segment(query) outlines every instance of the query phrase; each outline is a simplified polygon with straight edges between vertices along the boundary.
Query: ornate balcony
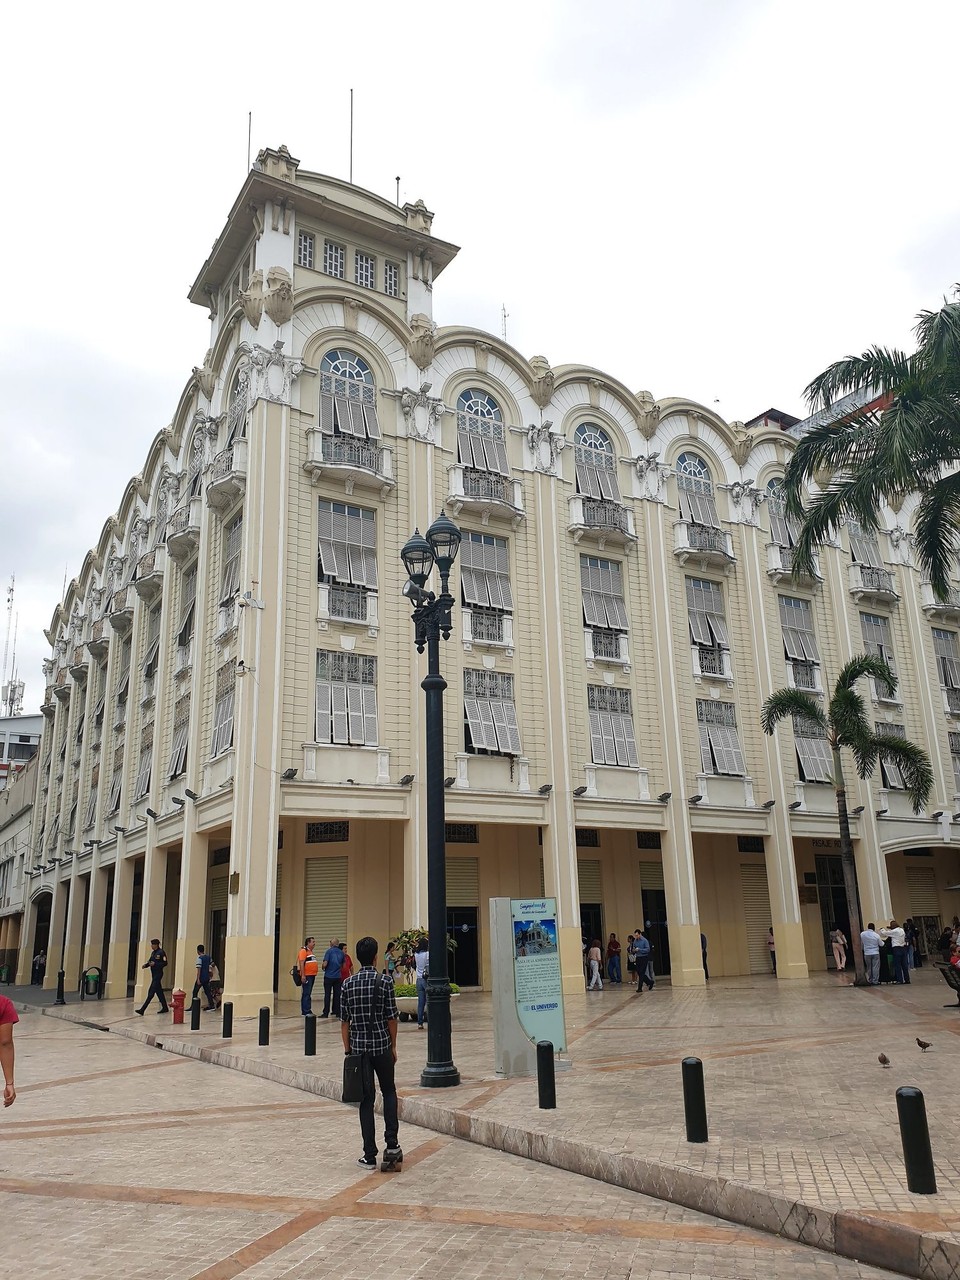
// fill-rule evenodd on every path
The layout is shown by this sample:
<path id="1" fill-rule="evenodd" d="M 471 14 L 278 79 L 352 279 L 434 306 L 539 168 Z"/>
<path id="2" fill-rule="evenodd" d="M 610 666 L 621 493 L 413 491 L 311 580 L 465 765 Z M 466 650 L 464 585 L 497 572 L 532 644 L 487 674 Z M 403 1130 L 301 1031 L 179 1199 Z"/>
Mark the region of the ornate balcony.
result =
<path id="1" fill-rule="evenodd" d="M 674 552 L 682 565 L 690 561 L 702 566 L 712 565 L 726 568 L 734 563 L 734 559 L 731 534 L 723 530 L 682 520 L 675 523 L 675 539 Z"/>
<path id="2" fill-rule="evenodd" d="M 395 486 L 392 449 L 377 442 L 356 437 L 331 435 L 316 428 L 306 428 L 308 455 L 303 467 L 314 484 L 322 478 L 342 478 L 348 496 L 357 487 L 376 490 L 384 499 Z"/>
<path id="3" fill-rule="evenodd" d="M 956 689 L 949 687 L 942 687 L 943 703 L 945 712 L 952 717 L 956 717 L 960 716 L 960 689 Z"/>
<path id="4" fill-rule="evenodd" d="M 819 666 L 815 663 L 795 660 L 787 663 L 787 677 L 789 687 L 815 694 L 822 694 L 823 690 L 821 680 Z"/>
<path id="5" fill-rule="evenodd" d="M 447 504 L 456 516 L 464 510 L 480 515 L 484 523 L 491 519 L 508 522 L 516 528 L 524 518 L 522 482 L 495 472 L 482 471 L 459 463 L 448 468 L 448 487 Z"/>
<path id="6" fill-rule="evenodd" d="M 69 670 L 72 678 L 79 683 L 83 683 L 87 677 L 89 662 L 85 646 L 81 644 L 74 648 Z"/>
<path id="7" fill-rule="evenodd" d="M 55 715 L 56 705 L 54 697 L 54 684 L 47 684 L 45 687 L 44 698 L 40 708 L 42 714 L 49 719 L 53 719 Z"/>
<path id="8" fill-rule="evenodd" d="M 199 545 L 201 517 L 201 498 L 197 496 L 189 499 L 189 501 L 174 512 L 167 524 L 166 549 L 169 555 L 179 564 L 186 562 L 196 551 Z"/>
<path id="9" fill-rule="evenodd" d="M 93 659 L 99 660 L 107 655 L 109 647 L 109 634 L 104 619 L 99 619 L 93 625 L 91 631 L 91 637 L 87 644 L 88 652 Z"/>
<path id="10" fill-rule="evenodd" d="M 775 583 L 795 583 L 799 585 L 816 586 L 822 581 L 818 556 L 814 557 L 812 574 L 801 574 L 795 579 L 793 575 L 793 549 L 772 543 L 767 545 L 767 575 Z"/>
<path id="11" fill-rule="evenodd" d="M 698 645 L 691 645 L 693 675 L 695 682 L 700 683 L 705 680 L 712 683 L 724 683 L 731 688 L 734 682 L 729 650 L 704 648 Z"/>
<path id="12" fill-rule="evenodd" d="M 219 607 L 215 637 L 215 642 L 221 646 L 228 642 L 238 632 L 239 608 L 236 600 L 231 600 L 230 602 Z"/>
<path id="13" fill-rule="evenodd" d="M 55 698 L 64 704 L 69 702 L 72 690 L 72 687 L 68 681 L 68 672 L 66 666 L 58 668 L 53 690 Z"/>
<path id="14" fill-rule="evenodd" d="M 601 550 L 607 545 L 626 546 L 636 541 L 633 511 L 612 500 L 592 498 L 577 494 L 569 498 L 569 514 L 568 531 L 572 533 L 575 544 L 585 539 L 596 544 Z"/>
<path id="15" fill-rule="evenodd" d="M 141 557 L 137 564 L 133 586 L 140 598 L 150 603 L 158 597 L 162 590 L 166 556 L 165 546 L 159 545 Z"/>
<path id="16" fill-rule="evenodd" d="M 945 600 L 939 600 L 934 594 L 932 585 L 924 580 L 921 584 L 921 609 L 928 618 L 955 622 L 960 622 L 960 589 L 951 588 Z"/>
<path id="17" fill-rule="evenodd" d="M 318 623 L 321 630 L 327 630 L 331 621 L 364 626 L 372 637 L 378 634 L 379 622 L 377 593 L 363 588 L 335 582 L 318 584 Z"/>
<path id="18" fill-rule="evenodd" d="M 463 644 L 465 649 L 470 650 L 475 644 L 503 650 L 508 657 L 513 653 L 514 636 L 512 615 L 488 608 L 464 607 L 461 611 Z"/>
<path id="19" fill-rule="evenodd" d="M 115 591 L 108 605 L 107 614 L 107 620 L 114 631 L 124 636 L 129 632 L 132 625 L 134 600 L 135 594 L 132 587 L 128 586 Z"/>
<path id="20" fill-rule="evenodd" d="M 216 455 L 211 465 L 206 491 L 206 503 L 211 509 L 222 512 L 230 508 L 245 492 L 247 473 L 247 455 L 248 445 L 246 439 L 237 439 L 231 446 Z"/>
<path id="21" fill-rule="evenodd" d="M 849 591 L 856 601 L 866 600 L 886 603 L 899 601 L 900 597 L 896 590 L 893 576 L 888 570 L 858 563 L 849 565 Z"/>

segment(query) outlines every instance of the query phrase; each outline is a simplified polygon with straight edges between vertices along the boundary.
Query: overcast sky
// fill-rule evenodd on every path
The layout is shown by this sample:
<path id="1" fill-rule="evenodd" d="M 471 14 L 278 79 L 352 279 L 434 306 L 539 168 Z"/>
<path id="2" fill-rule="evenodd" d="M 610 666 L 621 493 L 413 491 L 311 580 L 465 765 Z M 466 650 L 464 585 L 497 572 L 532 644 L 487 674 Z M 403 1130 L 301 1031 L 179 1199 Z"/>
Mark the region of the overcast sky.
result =
<path id="1" fill-rule="evenodd" d="M 152 436 L 169 422 L 188 374 L 209 345 L 206 312 L 185 299 L 246 173 L 248 110 L 253 112 L 253 150 L 285 143 L 306 169 L 348 177 L 349 89 L 355 89 L 355 182 L 388 197 L 423 198 L 436 215 L 434 232 L 463 247 L 434 290 L 435 319 L 500 331 L 505 305 L 508 340 L 524 354 L 594 364 L 636 389 L 699 399 L 729 419 L 746 419 L 772 405 L 802 415 L 802 389 L 828 362 L 874 342 L 908 345 L 914 313 L 937 303 L 959 277 L 960 171 L 954 161 L 960 5 L 951 0 L 649 0 L 485 0 L 485 4 L 367 2 L 287 8 L 245 2 L 68 5 L 57 1 L 8 10 L 0 101 L 7 139 L 0 204 L 8 299 L 0 318 L 0 596 L 15 573 L 19 672 L 27 684 L 25 711 L 39 707 L 44 625 L 145 457 Z"/>

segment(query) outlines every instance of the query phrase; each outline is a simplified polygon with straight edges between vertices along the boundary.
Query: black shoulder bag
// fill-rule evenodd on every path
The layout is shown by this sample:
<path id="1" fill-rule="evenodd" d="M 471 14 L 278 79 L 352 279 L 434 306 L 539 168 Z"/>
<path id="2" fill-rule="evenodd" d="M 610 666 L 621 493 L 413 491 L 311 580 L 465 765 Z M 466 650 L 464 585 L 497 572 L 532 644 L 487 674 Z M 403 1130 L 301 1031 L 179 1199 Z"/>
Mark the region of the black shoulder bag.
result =
<path id="1" fill-rule="evenodd" d="M 363 1099 L 364 1088 L 363 1079 L 363 1054 L 352 1051 L 344 1055 L 342 1095 L 342 1100 L 345 1104 L 359 1106 Z M 374 999 L 372 1017 L 374 1024 L 378 1023 L 382 1012 L 384 995 L 383 980 L 380 975 L 376 975 L 375 980 L 377 988 Z"/>

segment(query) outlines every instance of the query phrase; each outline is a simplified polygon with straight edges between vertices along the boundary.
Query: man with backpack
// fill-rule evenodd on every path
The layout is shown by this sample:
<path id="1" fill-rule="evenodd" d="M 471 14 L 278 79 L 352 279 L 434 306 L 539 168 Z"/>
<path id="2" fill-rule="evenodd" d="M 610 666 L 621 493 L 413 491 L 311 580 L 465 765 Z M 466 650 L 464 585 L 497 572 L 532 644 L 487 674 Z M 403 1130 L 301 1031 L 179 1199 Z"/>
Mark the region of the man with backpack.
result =
<path id="1" fill-rule="evenodd" d="M 637 994 L 642 994 L 645 982 L 652 991 L 655 984 L 652 972 L 652 948 L 650 942 L 644 935 L 641 929 L 637 928 L 634 935 L 633 946 L 633 951 L 637 976 Z"/>
<path id="2" fill-rule="evenodd" d="M 198 993 L 202 987 L 208 1002 L 207 1011 L 215 1010 L 216 1002 L 210 984 L 212 958 L 205 953 L 205 947 L 201 943 L 197 947 L 196 979 L 192 995 L 193 1000 L 197 999 Z"/>

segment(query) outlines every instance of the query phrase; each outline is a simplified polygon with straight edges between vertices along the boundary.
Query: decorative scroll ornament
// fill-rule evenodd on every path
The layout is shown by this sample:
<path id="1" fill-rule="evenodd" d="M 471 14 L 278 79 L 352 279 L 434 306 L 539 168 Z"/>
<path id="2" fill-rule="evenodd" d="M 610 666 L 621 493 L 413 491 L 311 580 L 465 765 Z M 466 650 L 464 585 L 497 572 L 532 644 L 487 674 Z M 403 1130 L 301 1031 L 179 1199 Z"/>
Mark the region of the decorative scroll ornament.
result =
<path id="1" fill-rule="evenodd" d="M 216 372 L 212 365 L 213 349 L 208 349 L 201 368 L 194 367 L 192 371 L 201 392 L 209 401 L 213 398 L 216 382 Z"/>
<path id="2" fill-rule="evenodd" d="M 294 303 L 294 297 L 292 280 L 288 272 L 279 265 L 268 268 L 267 277 L 267 287 L 263 296 L 263 306 L 269 318 L 279 327 L 289 322 L 292 318 Z"/>
<path id="3" fill-rule="evenodd" d="M 758 514 L 760 505 L 766 500 L 768 494 L 756 488 L 753 479 L 747 479 L 734 482 L 732 484 L 719 486 L 728 490 L 736 513 L 733 519 L 734 523 L 758 525 Z"/>
<path id="4" fill-rule="evenodd" d="M 552 431 L 552 421 L 545 421 L 540 424 L 532 424 L 528 426 L 526 433 L 528 445 L 530 449 L 535 471 L 546 474 L 556 474 L 555 468 L 557 459 L 565 446 L 566 442 L 563 436 Z"/>
<path id="5" fill-rule="evenodd" d="M 99 618 L 103 596 L 103 590 L 99 587 L 95 586 L 90 588 L 89 593 L 89 607 L 88 611 L 91 617 L 95 616 Z"/>
<path id="6" fill-rule="evenodd" d="M 436 335 L 437 327 L 424 313 L 415 313 L 410 320 L 412 335 L 408 343 L 408 353 L 418 368 L 422 371 L 432 364 L 435 355 Z"/>
<path id="7" fill-rule="evenodd" d="M 400 392 L 385 391 L 384 394 L 399 399 L 401 408 L 409 435 L 415 438 L 433 443 L 437 443 L 439 426 L 444 414 L 449 411 L 440 398 L 428 395 L 433 383 L 423 382 L 418 391 L 405 386 Z"/>
<path id="8" fill-rule="evenodd" d="M 140 550 L 147 540 L 151 523 L 151 519 L 139 514 L 132 525 L 130 545 L 131 549 L 131 558 L 134 562 L 139 558 Z"/>
<path id="9" fill-rule="evenodd" d="M 256 270 L 251 276 L 247 289 L 240 292 L 239 297 L 243 314 L 252 328 L 257 329 L 261 320 L 264 307 L 263 270 Z"/>
<path id="10" fill-rule="evenodd" d="M 659 425 L 660 417 L 660 409 L 652 393 L 646 390 L 641 390 L 636 393 L 639 409 L 637 416 L 638 427 L 645 440 L 649 441 L 654 435 Z"/>
<path id="11" fill-rule="evenodd" d="M 554 394 L 555 376 L 546 358 L 541 355 L 535 355 L 529 361 L 533 376 L 531 387 L 531 397 L 540 409 L 545 409 Z"/>
<path id="12" fill-rule="evenodd" d="M 251 405 L 261 398 L 275 403 L 288 404 L 292 385 L 306 367 L 300 358 L 285 356 L 282 350 L 285 342 L 278 340 L 270 349 L 255 344 L 241 343 L 238 349 L 244 358 L 239 366 L 239 373 L 249 378 Z"/>
<path id="13" fill-rule="evenodd" d="M 665 501 L 665 481 L 669 473 L 669 468 L 659 462 L 660 453 L 659 451 L 646 455 L 639 455 L 631 461 L 638 479 L 641 484 L 641 492 L 639 496 L 644 499 L 661 502 Z"/>
<path id="14" fill-rule="evenodd" d="M 913 562 L 913 535 L 898 524 L 888 534 L 892 551 L 898 562 L 906 566 L 911 566 Z"/>

